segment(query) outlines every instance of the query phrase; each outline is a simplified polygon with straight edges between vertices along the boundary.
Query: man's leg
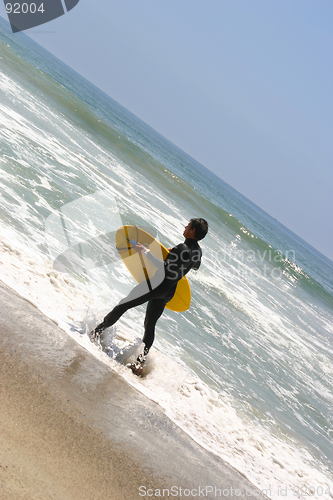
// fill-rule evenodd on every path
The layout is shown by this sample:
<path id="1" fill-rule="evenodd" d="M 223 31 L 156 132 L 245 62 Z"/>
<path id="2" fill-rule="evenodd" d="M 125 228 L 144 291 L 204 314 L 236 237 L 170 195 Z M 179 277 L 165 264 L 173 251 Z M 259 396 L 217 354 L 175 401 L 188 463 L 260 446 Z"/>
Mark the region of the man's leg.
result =
<path id="1" fill-rule="evenodd" d="M 119 318 L 129 309 L 137 306 L 142 304 L 146 302 L 152 297 L 153 291 L 147 293 L 147 286 L 146 282 L 140 284 L 133 288 L 131 292 L 116 305 L 112 311 L 106 315 L 103 321 L 98 325 L 95 328 L 89 335 L 90 340 L 93 342 L 96 340 L 105 329 L 111 326 L 118 321 Z"/>
<path id="2" fill-rule="evenodd" d="M 145 349 L 148 352 L 154 341 L 155 333 L 155 328 L 157 321 L 163 313 L 165 308 L 166 303 L 166 299 L 153 299 L 148 302 L 144 324 L 145 331 L 143 339 L 143 343 L 145 344 Z"/>
<path id="3" fill-rule="evenodd" d="M 144 323 L 145 331 L 143 339 L 145 346 L 143 354 L 139 355 L 136 362 L 131 364 L 130 367 L 135 375 L 141 375 L 143 371 L 144 364 L 149 350 L 153 343 L 155 334 L 155 326 L 157 321 L 162 314 L 165 308 L 166 303 L 167 303 L 165 299 L 152 299 L 148 302 L 145 319 Z"/>
<path id="4" fill-rule="evenodd" d="M 148 285 L 146 281 L 139 284 L 131 290 L 132 291 L 115 306 L 113 310 L 105 316 L 103 322 L 96 326 L 89 335 L 90 340 L 94 342 L 106 328 L 111 326 L 129 309 L 137 306 L 154 299 L 159 300 L 161 298 L 165 305 L 168 300 L 164 299 L 166 293 L 164 284 L 160 282 L 160 278 L 157 277 L 157 282 L 160 286 L 153 287 L 153 289 L 149 291 Z M 168 289 L 168 295 L 172 298 L 173 293 Z M 154 277 L 150 282 L 154 286 Z M 155 323 L 162 313 L 163 309 L 156 319 Z M 154 312 L 150 315 L 154 318 Z"/>

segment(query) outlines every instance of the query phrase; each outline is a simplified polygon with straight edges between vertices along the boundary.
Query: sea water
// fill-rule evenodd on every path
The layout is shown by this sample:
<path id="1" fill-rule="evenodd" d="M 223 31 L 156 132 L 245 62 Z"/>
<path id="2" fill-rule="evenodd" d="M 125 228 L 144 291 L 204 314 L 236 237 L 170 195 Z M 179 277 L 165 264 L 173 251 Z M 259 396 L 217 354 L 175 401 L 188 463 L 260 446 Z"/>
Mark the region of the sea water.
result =
<path id="1" fill-rule="evenodd" d="M 96 357 L 161 406 L 172 420 L 203 446 L 232 465 L 271 498 L 333 498 L 333 492 L 333 305 L 333 263 L 140 120 L 21 33 L 12 35 L 8 23 L 0 19 L 0 124 L 1 128 L 0 211 L 0 278 L 29 300 Z M 205 217 L 209 222 L 210 232 L 202 242 L 203 260 L 199 271 L 188 274 L 192 292 L 191 308 L 184 313 L 166 311 L 157 324 L 156 340 L 148 358 L 146 377 L 137 378 L 120 361 L 138 351 L 143 333 L 144 306 L 128 311 L 108 334 L 104 351 L 89 342 L 86 334 L 135 284 L 115 250 L 114 232 L 122 224 L 136 225 L 154 234 L 168 248 L 182 241 L 183 228 L 191 217 Z"/>

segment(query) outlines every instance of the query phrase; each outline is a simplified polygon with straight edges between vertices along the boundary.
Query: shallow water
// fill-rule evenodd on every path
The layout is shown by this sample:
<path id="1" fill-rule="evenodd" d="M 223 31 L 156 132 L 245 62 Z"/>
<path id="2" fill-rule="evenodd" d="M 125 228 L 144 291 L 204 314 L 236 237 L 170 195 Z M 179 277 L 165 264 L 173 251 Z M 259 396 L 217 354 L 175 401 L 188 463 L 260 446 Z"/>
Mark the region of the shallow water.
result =
<path id="1" fill-rule="evenodd" d="M 0 197 L 0 278 L 26 297 L 102 362 L 118 372 L 132 385 L 165 408 L 167 415 L 202 445 L 226 460 L 272 497 L 280 498 L 287 487 L 288 496 L 302 498 L 305 493 L 317 498 L 329 498 L 333 490 L 332 466 L 333 349 L 332 345 L 333 263 L 112 100 L 30 40 L 22 33 L 11 35 L 6 21 L 0 20 L 1 71 L 0 88 L 1 146 Z M 133 343 L 139 348 L 143 330 L 144 306 L 129 311 L 108 334 L 106 353 L 91 344 L 85 334 L 132 288 L 134 282 L 115 251 L 112 237 L 121 224 L 135 224 L 154 234 L 167 248 L 182 241 L 183 227 L 192 216 L 203 216 L 209 221 L 210 233 L 202 242 L 204 258 L 200 270 L 189 274 L 192 296 L 191 308 L 183 314 L 166 311 L 159 323 L 145 378 L 134 377 L 123 365 L 127 351 Z M 73 248 L 77 258 L 71 272 L 60 272 L 55 262 Z"/>

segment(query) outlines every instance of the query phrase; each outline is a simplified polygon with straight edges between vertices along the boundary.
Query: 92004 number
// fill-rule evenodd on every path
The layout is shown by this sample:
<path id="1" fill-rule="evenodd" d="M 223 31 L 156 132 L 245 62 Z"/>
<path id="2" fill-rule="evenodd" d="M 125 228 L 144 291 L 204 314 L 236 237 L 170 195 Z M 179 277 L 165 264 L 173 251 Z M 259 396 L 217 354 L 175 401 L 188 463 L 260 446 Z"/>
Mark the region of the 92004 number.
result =
<path id="1" fill-rule="evenodd" d="M 21 3 L 6 3 L 6 10 L 7 14 L 21 14 L 21 13 L 25 14 L 29 13 L 33 14 L 37 12 L 43 13 L 45 12 L 44 7 L 42 2 L 38 7 L 35 3 L 28 4 L 26 3 L 19 4 Z"/>
<path id="2" fill-rule="evenodd" d="M 330 486 L 320 486 L 316 487 L 314 486 L 306 487 L 308 486 L 300 487 L 295 486 L 292 490 L 293 490 L 293 494 L 299 498 L 309 497 L 314 496 L 320 497 L 325 495 L 326 499 L 326 495 L 331 496 Z"/>

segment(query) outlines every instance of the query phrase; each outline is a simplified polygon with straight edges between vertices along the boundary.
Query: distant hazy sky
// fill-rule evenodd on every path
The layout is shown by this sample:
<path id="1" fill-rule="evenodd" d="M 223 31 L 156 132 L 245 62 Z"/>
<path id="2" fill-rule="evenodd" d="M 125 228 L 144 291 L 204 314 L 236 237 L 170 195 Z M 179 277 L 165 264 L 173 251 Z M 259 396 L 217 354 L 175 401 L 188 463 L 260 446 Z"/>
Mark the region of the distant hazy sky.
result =
<path id="1" fill-rule="evenodd" d="M 333 260 L 333 0 L 105 0 L 93 1 L 81 0 L 74 9 L 60 18 L 25 33 L 197 160 L 286 226 Z M 0 14 L 7 18 L 2 2 Z"/>

